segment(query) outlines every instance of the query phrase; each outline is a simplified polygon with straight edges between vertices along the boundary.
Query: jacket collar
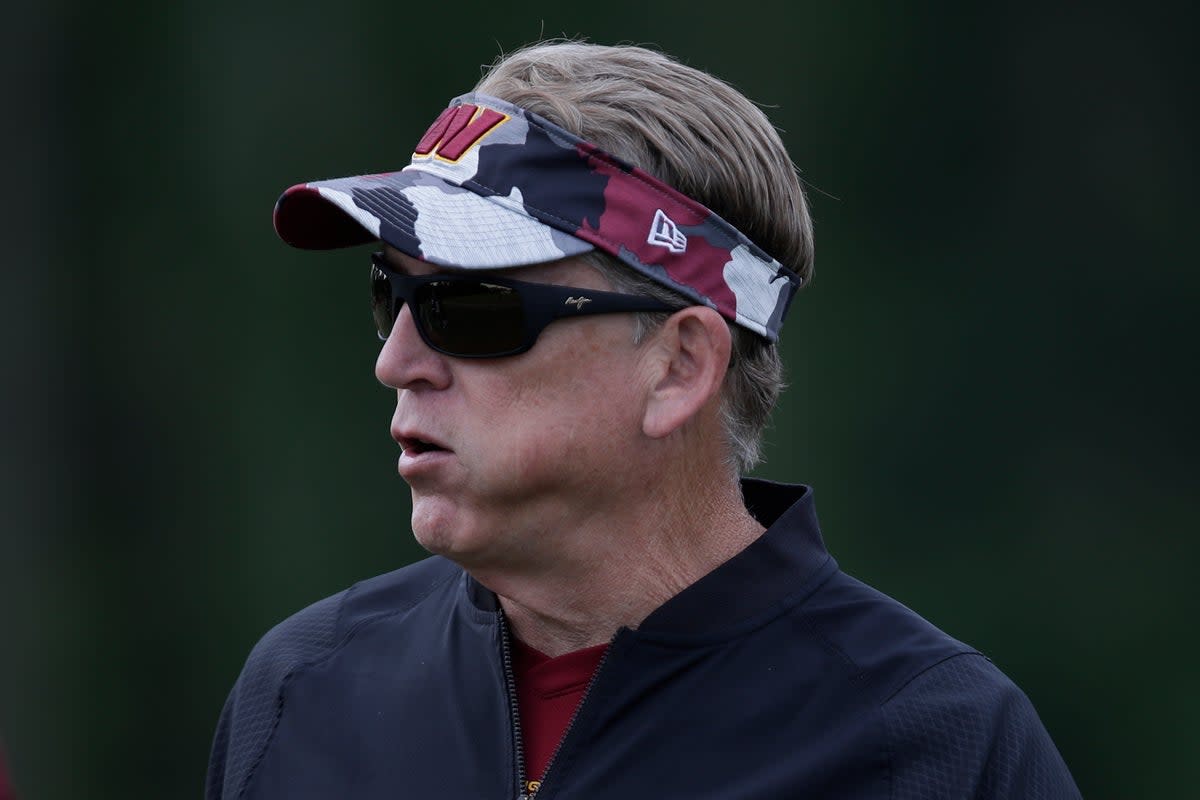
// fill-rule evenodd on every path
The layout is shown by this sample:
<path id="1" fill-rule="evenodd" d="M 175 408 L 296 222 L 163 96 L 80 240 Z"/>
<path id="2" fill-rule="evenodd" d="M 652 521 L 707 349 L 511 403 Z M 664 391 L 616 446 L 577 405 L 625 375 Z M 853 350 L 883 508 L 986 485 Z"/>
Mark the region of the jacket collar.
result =
<path id="1" fill-rule="evenodd" d="M 801 601 L 838 567 L 825 548 L 818 525 L 811 487 L 744 478 L 742 488 L 746 508 L 768 529 L 746 548 L 658 608 L 638 627 L 638 634 L 655 638 L 689 638 L 722 639 L 762 624 L 770 618 Z"/>
<path id="2" fill-rule="evenodd" d="M 743 500 L 748 510 L 768 529 L 753 543 L 656 609 L 640 625 L 635 635 L 662 640 L 721 640 L 758 626 L 806 598 L 837 566 L 824 544 L 818 525 L 811 487 L 754 479 L 742 479 Z M 475 608 L 488 613 L 500 611 L 496 596 L 468 575 L 464 575 L 468 597 Z"/>

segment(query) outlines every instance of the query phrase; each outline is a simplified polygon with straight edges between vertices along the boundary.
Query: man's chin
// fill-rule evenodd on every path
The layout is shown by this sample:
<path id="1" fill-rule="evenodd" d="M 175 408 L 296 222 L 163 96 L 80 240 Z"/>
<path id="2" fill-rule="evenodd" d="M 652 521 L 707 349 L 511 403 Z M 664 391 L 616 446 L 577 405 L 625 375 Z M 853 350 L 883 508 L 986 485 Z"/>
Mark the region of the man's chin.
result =
<path id="1" fill-rule="evenodd" d="M 458 505 L 443 497 L 423 495 L 413 490 L 413 509 L 411 523 L 414 538 L 428 552 L 460 562 L 485 545 L 485 536 L 478 533 L 479 525 Z"/>

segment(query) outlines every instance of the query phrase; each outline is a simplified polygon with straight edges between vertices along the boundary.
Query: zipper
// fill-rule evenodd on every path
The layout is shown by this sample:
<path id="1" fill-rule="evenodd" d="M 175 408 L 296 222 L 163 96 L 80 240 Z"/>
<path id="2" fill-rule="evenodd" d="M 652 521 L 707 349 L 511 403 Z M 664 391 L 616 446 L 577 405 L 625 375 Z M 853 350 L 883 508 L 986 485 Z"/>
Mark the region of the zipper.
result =
<path id="1" fill-rule="evenodd" d="M 510 629 L 505 615 L 500 611 L 502 659 L 509 700 L 516 764 L 517 786 L 517 800 L 531 800 L 532 795 L 526 792 L 525 760 L 515 680 L 512 664 Z"/>

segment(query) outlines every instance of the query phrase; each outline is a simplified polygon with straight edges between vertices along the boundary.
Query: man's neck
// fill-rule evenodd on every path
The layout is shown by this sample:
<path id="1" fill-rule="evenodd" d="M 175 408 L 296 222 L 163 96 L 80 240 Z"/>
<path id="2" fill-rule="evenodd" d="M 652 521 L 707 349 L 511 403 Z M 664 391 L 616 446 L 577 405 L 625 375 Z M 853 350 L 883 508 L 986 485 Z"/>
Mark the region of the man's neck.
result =
<path id="1" fill-rule="evenodd" d="M 649 505 L 629 504 L 624 511 L 579 523 L 593 530 L 574 530 L 571 540 L 592 543 L 587 553 L 565 554 L 560 566 L 537 575 L 475 575 L 496 592 L 515 635 L 528 645 L 552 657 L 610 640 L 621 627 L 635 628 L 655 609 L 749 545 L 765 530 L 744 508 L 738 483 L 732 479 L 715 491 L 711 483 L 694 491 L 657 493 Z"/>

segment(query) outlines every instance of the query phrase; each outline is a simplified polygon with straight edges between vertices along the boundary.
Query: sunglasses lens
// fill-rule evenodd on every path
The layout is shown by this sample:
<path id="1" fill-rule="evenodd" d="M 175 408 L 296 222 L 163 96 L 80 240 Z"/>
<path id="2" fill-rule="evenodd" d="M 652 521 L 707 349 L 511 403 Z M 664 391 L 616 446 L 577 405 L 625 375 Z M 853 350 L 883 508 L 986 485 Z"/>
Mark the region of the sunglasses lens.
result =
<path id="1" fill-rule="evenodd" d="M 437 281 L 422 285 L 416 299 L 418 323 L 434 346 L 447 353 L 464 356 L 486 356 L 502 354 L 516 350 L 523 344 L 525 324 L 521 300 L 513 288 L 480 281 Z"/>
<path id="2" fill-rule="evenodd" d="M 371 274 L 371 305 L 372 313 L 380 340 L 386 340 L 392 330 L 394 319 L 391 288 L 388 278 L 378 267 L 372 265 Z"/>

